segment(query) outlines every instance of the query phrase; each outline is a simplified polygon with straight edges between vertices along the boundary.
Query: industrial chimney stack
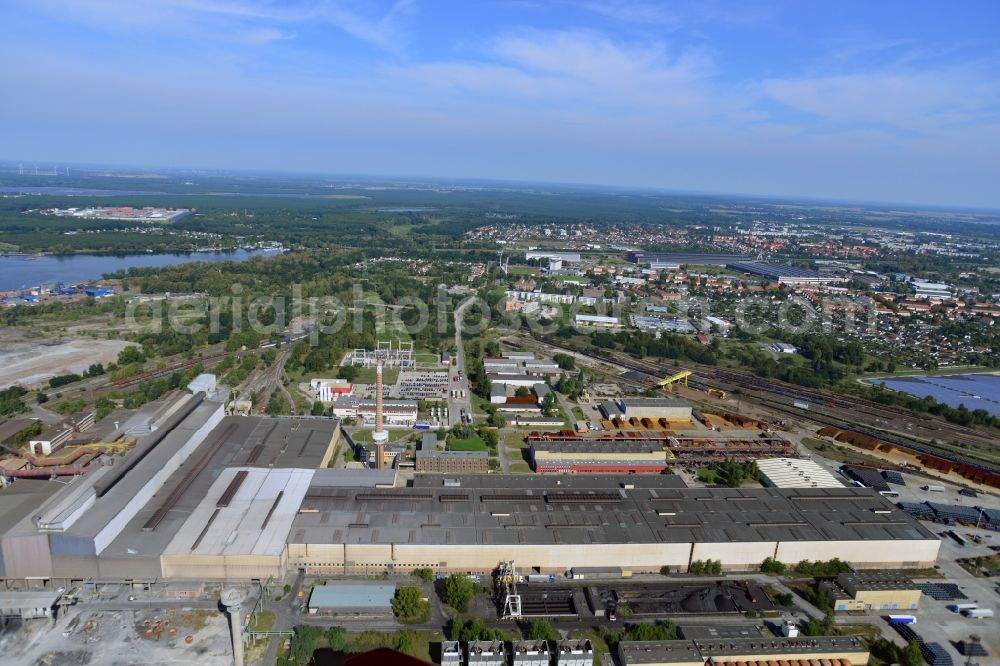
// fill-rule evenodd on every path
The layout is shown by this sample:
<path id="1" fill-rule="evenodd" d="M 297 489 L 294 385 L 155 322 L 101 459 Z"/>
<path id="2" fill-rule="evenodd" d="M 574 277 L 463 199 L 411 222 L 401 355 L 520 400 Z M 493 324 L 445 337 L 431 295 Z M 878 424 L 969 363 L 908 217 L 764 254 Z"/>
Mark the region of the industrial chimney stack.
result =
<path id="1" fill-rule="evenodd" d="M 380 361 L 376 367 L 376 376 L 375 399 L 376 403 L 375 422 L 375 426 L 373 434 L 373 441 L 375 445 L 375 468 L 382 469 L 384 465 L 385 444 L 388 438 L 388 433 L 384 430 L 383 413 L 383 367 Z"/>

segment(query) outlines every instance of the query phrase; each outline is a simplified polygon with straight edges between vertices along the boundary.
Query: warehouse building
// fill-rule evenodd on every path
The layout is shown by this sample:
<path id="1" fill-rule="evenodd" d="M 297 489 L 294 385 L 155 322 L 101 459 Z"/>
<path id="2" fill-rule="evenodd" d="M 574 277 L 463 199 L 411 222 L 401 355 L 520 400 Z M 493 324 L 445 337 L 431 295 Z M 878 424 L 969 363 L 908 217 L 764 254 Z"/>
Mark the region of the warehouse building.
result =
<path id="1" fill-rule="evenodd" d="M 899 574 L 863 572 L 839 574 L 836 580 L 823 582 L 820 587 L 820 591 L 826 593 L 834 609 L 839 612 L 914 610 L 918 609 L 921 591 L 910 578 Z"/>
<path id="2" fill-rule="evenodd" d="M 772 264 L 753 262 L 733 262 L 726 264 L 726 268 L 736 272 L 749 274 L 782 284 L 826 284 L 844 281 L 844 278 L 783 264 Z"/>
<path id="3" fill-rule="evenodd" d="M 574 320 L 577 325 L 583 325 L 607 328 L 617 328 L 621 327 L 618 317 L 612 316 L 593 315 L 587 314 L 576 314 Z"/>
<path id="4" fill-rule="evenodd" d="M 18 618 L 24 620 L 55 617 L 57 606 L 61 593 L 53 590 L 29 590 L 25 591 L 6 591 L 0 592 L 0 619 L 5 621 L 10 618 Z"/>
<path id="5" fill-rule="evenodd" d="M 623 420 L 638 419 L 649 419 L 653 420 L 664 419 L 668 421 L 691 421 L 691 405 L 683 400 L 675 398 L 625 398 L 621 400 L 609 400 L 602 403 L 599 407 L 605 419 L 619 418 Z"/>
<path id="6" fill-rule="evenodd" d="M 334 417 L 339 419 L 352 418 L 359 420 L 361 424 L 370 427 L 374 426 L 376 406 L 375 400 L 363 400 L 353 396 L 342 396 L 335 399 L 332 411 Z M 383 414 L 384 424 L 389 427 L 413 427 L 417 420 L 418 412 L 418 405 L 416 400 L 383 400 Z"/>
<path id="7" fill-rule="evenodd" d="M 326 402 L 333 401 L 342 396 L 351 395 L 353 392 L 353 385 L 345 379 L 337 378 L 330 379 L 318 378 L 312 378 L 309 383 L 309 387 L 314 393 L 314 397 L 318 400 Z"/>
<path id="8" fill-rule="evenodd" d="M 357 584 L 333 584 L 317 585 L 312 588 L 308 603 L 309 614 L 345 617 L 392 617 L 391 603 L 396 593 L 395 585 L 356 583 Z"/>
<path id="9" fill-rule="evenodd" d="M 779 488 L 840 488 L 845 486 L 838 479 L 825 469 L 815 462 L 809 459 L 785 458 L 769 458 L 755 461 L 760 473 L 760 478 L 763 485 Z"/>
<path id="10" fill-rule="evenodd" d="M 621 641 L 618 650 L 618 663 L 622 666 L 704 666 L 709 663 L 715 666 L 741 665 L 746 666 L 766 666 L 777 663 L 786 666 L 813 666 L 820 663 L 841 666 L 847 666 L 867 664 L 870 656 L 869 651 L 858 637 L 817 637 L 776 638 L 772 639 L 741 638 L 653 641 Z"/>
<path id="11" fill-rule="evenodd" d="M 571 443 L 546 441 L 531 441 L 529 446 L 530 460 L 534 471 L 541 473 L 610 473 L 633 474 L 643 473 L 660 474 L 666 469 L 668 457 L 673 457 L 656 441 L 645 442 L 613 442 L 609 443 L 591 442 Z"/>
<path id="12" fill-rule="evenodd" d="M 70 584 L 88 579 L 148 581 L 159 579 L 176 554 L 167 549 L 204 502 L 218 502 L 224 493 L 215 483 L 230 468 L 301 470 L 308 473 L 328 463 L 340 435 L 339 422 L 329 419 L 283 419 L 225 416 L 223 403 L 204 399 L 204 394 L 180 394 L 146 405 L 122 424 L 122 430 L 135 434 L 136 446 L 113 464 L 97 464 L 67 485 L 24 479 L 0 491 L 0 578 L 10 582 L 32 580 L 36 586 L 52 580 Z M 227 571 L 229 557 L 245 547 L 234 543 L 228 550 L 220 547 L 206 555 L 220 571 Z M 233 507 L 220 507 L 216 520 L 237 522 L 233 513 L 244 497 L 235 495 Z M 274 537 L 280 565 L 285 532 Z M 198 571 L 170 570 L 180 576 L 203 577 Z M 240 555 L 259 557 L 257 543 Z M 255 509 L 265 501 L 264 495 L 250 500 Z M 207 549 L 212 542 L 208 532 L 199 545 Z M 277 511 L 297 511 L 285 502 Z M 267 567 L 275 568 L 272 554 Z M 253 482 L 239 490 L 249 492 Z"/>
<path id="13" fill-rule="evenodd" d="M 537 250 L 539 251 L 527 251 L 525 257 L 526 260 L 533 260 L 547 259 L 550 261 L 561 261 L 567 263 L 581 263 L 581 254 L 578 252 Z"/>
<path id="14" fill-rule="evenodd" d="M 419 450 L 415 454 L 415 471 L 420 472 L 457 474 L 468 473 L 488 473 L 489 455 L 487 451 L 442 451 L 437 448 L 437 438 L 435 434 L 429 433 L 423 436 Z"/>
<path id="15" fill-rule="evenodd" d="M 689 265 L 711 265 L 724 266 L 730 263 L 748 259 L 737 255 L 686 253 L 667 253 L 640 250 L 627 253 L 629 260 L 640 265 L 646 265 L 652 268 L 661 266 L 667 270 L 674 266 Z"/>
<path id="16" fill-rule="evenodd" d="M 725 570 L 756 570 L 768 556 L 786 562 L 839 558 L 859 568 L 912 568 L 934 564 L 941 540 L 876 493 L 866 489 L 689 489 L 674 475 L 595 475 L 563 476 L 480 475 L 455 477 L 417 476 L 411 487 L 376 490 L 344 488 L 329 494 L 309 492 L 290 529 L 287 566 L 312 572 L 377 573 L 429 567 L 439 571 L 489 572 L 502 560 L 515 560 L 520 568 L 560 574 L 577 566 L 620 566 L 637 572 L 658 571 L 663 564 L 684 572 L 693 560 L 721 559 Z"/>

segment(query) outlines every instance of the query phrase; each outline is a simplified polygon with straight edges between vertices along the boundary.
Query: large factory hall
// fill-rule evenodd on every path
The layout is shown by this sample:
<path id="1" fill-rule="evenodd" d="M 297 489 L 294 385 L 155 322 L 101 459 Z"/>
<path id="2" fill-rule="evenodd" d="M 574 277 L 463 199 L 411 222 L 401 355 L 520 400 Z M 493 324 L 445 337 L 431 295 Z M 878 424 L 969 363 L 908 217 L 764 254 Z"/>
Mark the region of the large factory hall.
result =
<path id="1" fill-rule="evenodd" d="M 183 579 L 244 581 L 280 577 L 300 569 L 310 573 L 372 573 L 430 567 L 440 571 L 491 571 L 500 561 L 515 560 L 521 570 L 557 573 L 575 567 L 626 566 L 635 571 L 686 570 L 693 560 L 720 560 L 725 570 L 754 570 L 769 556 L 785 562 L 839 558 L 859 568 L 932 567 L 941 540 L 873 490 L 864 488 L 754 489 L 689 488 L 674 475 L 461 475 L 419 474 L 410 482 L 398 481 L 394 470 L 326 469 L 342 435 L 337 420 L 327 418 L 226 416 L 223 404 L 198 393 L 175 396 L 139 413 L 123 426 L 135 440 L 129 451 L 68 480 L 20 479 L 0 490 L 0 577 L 8 590 L 91 581 L 151 581 Z"/>

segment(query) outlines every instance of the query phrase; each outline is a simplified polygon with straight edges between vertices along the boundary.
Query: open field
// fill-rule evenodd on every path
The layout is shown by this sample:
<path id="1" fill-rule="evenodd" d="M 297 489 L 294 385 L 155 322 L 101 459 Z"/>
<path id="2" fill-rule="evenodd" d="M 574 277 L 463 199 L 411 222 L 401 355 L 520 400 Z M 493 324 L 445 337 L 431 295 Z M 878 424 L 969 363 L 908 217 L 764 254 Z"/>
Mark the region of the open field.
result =
<path id="1" fill-rule="evenodd" d="M 107 364 L 116 360 L 119 352 L 129 344 L 121 340 L 100 340 L 87 338 L 54 344 L 37 343 L 17 345 L 0 350 L 0 389 L 16 384 L 26 387 L 44 383 L 51 377 L 73 373 L 83 373 L 91 364 L 98 363 Z"/>

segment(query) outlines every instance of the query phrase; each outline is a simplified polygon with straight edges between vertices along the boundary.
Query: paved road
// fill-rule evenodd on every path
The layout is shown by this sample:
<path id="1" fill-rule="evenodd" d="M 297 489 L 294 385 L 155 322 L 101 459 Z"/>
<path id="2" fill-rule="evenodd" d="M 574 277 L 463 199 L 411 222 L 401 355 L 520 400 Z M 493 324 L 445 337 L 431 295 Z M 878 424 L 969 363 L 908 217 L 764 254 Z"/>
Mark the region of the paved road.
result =
<path id="1" fill-rule="evenodd" d="M 573 405 L 570 402 L 564 395 L 553 389 L 553 392 L 556 396 L 559 403 L 570 423 L 571 428 L 576 430 L 575 426 L 577 419 L 574 415 L 572 409 Z"/>
<path id="2" fill-rule="evenodd" d="M 463 408 L 467 413 L 472 414 L 472 408 L 465 362 L 465 354 L 463 338 L 463 318 L 465 310 L 475 301 L 475 297 L 470 297 L 458 305 L 454 312 L 456 363 L 450 370 L 449 385 L 449 397 L 448 401 L 449 411 L 449 427 L 461 423 L 461 412 Z M 451 398 L 451 390 L 457 390 L 459 396 L 465 391 L 465 398 L 457 397 Z M 457 381 L 453 378 L 457 375 L 459 377 Z"/>

